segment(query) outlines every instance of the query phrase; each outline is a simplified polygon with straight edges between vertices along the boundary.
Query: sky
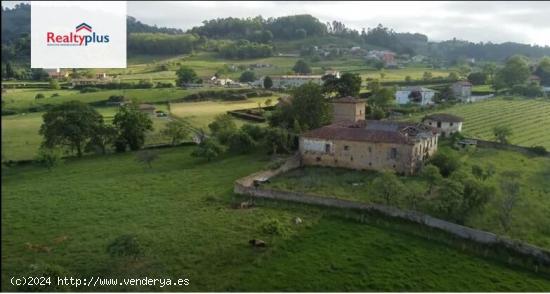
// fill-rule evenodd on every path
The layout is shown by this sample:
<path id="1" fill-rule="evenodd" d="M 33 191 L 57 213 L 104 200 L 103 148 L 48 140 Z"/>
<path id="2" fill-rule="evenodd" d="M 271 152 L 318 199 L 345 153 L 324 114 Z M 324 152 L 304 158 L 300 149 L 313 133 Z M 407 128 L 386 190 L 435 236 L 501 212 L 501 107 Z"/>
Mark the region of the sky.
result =
<path id="1" fill-rule="evenodd" d="M 491 42 L 495 43 L 512 42 L 550 46 L 550 2 L 524 1 L 497 2 L 487 1 L 472 2 L 460 1 L 398 1 L 394 2 L 378 1 L 233 1 L 181 1 L 128 1 L 128 14 L 147 24 L 185 29 L 200 25 L 203 20 L 224 17 L 253 17 L 259 15 L 266 17 L 273 17 L 297 14 L 311 14 L 324 22 L 336 20 L 343 22 L 346 26 L 359 30 L 376 26 L 380 23 L 399 32 L 423 33 L 432 41 L 448 40 L 454 38 L 476 42 Z M 2 1 L 3 6 L 10 7 L 21 1 Z"/>

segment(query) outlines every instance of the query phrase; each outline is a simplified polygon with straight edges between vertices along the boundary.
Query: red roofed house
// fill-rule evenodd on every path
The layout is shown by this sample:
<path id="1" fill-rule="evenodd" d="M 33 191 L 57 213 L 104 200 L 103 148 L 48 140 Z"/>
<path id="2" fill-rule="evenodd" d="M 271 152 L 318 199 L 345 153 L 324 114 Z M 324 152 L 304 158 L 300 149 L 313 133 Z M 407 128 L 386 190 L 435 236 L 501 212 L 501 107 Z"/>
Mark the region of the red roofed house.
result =
<path id="1" fill-rule="evenodd" d="M 418 123 L 413 123 L 389 121 L 365 120 L 365 102 L 351 97 L 345 97 L 333 102 L 333 123 L 329 125 L 301 134 L 299 148 L 303 165 L 311 165 L 341 167 L 362 170 L 389 170 L 405 174 L 411 174 L 415 172 L 422 166 L 424 161 L 431 157 L 437 151 L 438 137 L 437 129 Z"/>

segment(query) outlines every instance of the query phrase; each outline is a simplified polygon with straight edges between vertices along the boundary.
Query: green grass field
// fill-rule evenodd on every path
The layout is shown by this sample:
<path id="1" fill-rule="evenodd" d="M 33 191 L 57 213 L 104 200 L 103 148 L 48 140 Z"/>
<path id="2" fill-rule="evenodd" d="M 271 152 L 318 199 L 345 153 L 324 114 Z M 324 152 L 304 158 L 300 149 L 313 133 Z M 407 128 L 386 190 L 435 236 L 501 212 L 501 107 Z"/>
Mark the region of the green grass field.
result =
<path id="1" fill-rule="evenodd" d="M 513 132 L 509 139 L 512 144 L 529 147 L 538 145 L 550 149 L 550 133 L 547 128 L 550 124 L 550 100 L 546 99 L 528 99 L 516 97 L 518 98 L 495 98 L 473 103 L 456 105 L 438 112 L 455 114 L 464 118 L 463 129 L 463 135 L 486 140 L 494 140 L 493 129 L 495 126 L 506 125 L 510 127 Z M 409 120 L 420 120 L 427 113 L 423 113 L 403 118 Z"/>
<path id="2" fill-rule="evenodd" d="M 550 249 L 550 196 L 550 157 L 532 157 L 515 152 L 481 148 L 471 152 L 461 152 L 462 170 L 470 174 L 472 165 L 476 164 L 485 168 L 491 164 L 496 168 L 496 175 L 487 180 L 488 184 L 498 187 L 499 173 L 512 170 L 521 173 L 521 195 L 519 203 L 513 213 L 512 229 L 507 234 L 503 231 L 498 221 L 498 214 L 501 203 L 501 193 L 494 194 L 487 205 L 466 220 L 465 225 L 509 236 L 513 238 L 523 240 L 542 247 Z M 274 179 L 269 185 L 277 189 L 293 191 L 300 191 L 325 196 L 329 196 L 358 201 L 379 203 L 383 203 L 383 199 L 377 199 L 372 193 L 370 187 L 373 181 L 379 174 L 375 172 L 368 172 L 318 167 L 306 167 L 306 168 L 293 171 Z M 400 177 L 405 184 L 416 183 L 427 189 L 427 183 L 419 177 Z M 406 199 L 397 197 L 397 205 L 403 208 L 409 208 L 406 203 Z"/>
<path id="3" fill-rule="evenodd" d="M 272 101 L 272 105 L 276 104 L 279 97 L 275 96 L 270 97 L 254 98 L 248 99 L 245 101 L 214 101 L 194 102 L 172 103 L 170 105 L 170 110 L 171 114 L 187 121 L 195 127 L 202 128 L 206 131 L 208 130 L 208 124 L 212 122 L 217 115 L 226 113 L 228 111 L 240 109 L 257 108 L 259 103 L 261 103 L 262 107 L 265 106 L 265 101 L 269 99 Z M 234 119 L 238 126 L 246 122 L 244 120 Z"/>
<path id="4" fill-rule="evenodd" d="M 22 115 L 2 116 L 2 150 L 3 158 L 7 160 L 26 160 L 34 158 L 42 141 L 42 136 L 38 134 L 42 121 L 43 112 L 37 113 L 29 113 Z M 152 117 L 154 131 L 146 134 L 146 144 L 151 145 L 164 143 L 168 143 L 169 139 L 161 135 L 160 132 L 168 121 L 167 117 Z M 106 122 L 111 122 L 117 110 L 117 107 L 102 107 L 97 109 L 103 115 Z M 162 110 L 167 111 L 167 107 L 163 105 L 156 105 L 157 110 Z"/>
<path id="5" fill-rule="evenodd" d="M 27 274 L 31 264 L 44 263 L 60 266 L 74 277 L 96 276 L 117 278 L 136 277 L 189 278 L 190 286 L 186 288 L 122 287 L 72 289 L 79 291 L 374 291 L 550 291 L 550 280 L 544 276 L 495 259 L 487 259 L 471 252 L 458 241 L 443 234 L 414 225 L 369 217 L 370 221 L 363 224 L 332 215 L 331 211 L 302 206 L 265 204 L 249 210 L 232 209 L 230 204 L 233 200 L 232 185 L 236 179 L 265 167 L 270 162 L 265 155 L 230 156 L 208 163 L 190 156 L 192 146 L 158 150 L 159 158 L 150 170 L 135 161 L 134 153 L 93 156 L 70 160 L 49 172 L 44 168 L 32 166 L 4 168 L 2 178 L 2 291 L 15 291 L 9 283 L 10 277 Z M 110 257 L 106 252 L 106 245 L 117 236 L 128 233 L 136 235 L 143 247 L 143 255 L 136 260 Z M 269 235 L 262 230 L 262 224 L 268 219 L 278 219 L 289 232 L 285 235 Z M 247 244 L 252 237 L 268 241 L 268 248 L 255 250 Z M 27 248 L 26 243 L 50 247 L 50 252 L 35 252 Z M 296 226 L 291 220 L 298 215 L 305 222 Z M 54 243 L 61 237 L 66 237 L 65 241 Z"/>

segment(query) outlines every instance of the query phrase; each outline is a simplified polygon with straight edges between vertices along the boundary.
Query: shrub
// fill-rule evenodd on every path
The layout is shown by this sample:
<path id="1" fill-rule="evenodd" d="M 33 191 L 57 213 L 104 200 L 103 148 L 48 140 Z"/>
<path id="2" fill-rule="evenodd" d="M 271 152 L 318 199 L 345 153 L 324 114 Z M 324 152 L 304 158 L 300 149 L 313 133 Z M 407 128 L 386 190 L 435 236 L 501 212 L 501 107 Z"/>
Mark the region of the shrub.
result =
<path id="1" fill-rule="evenodd" d="M 272 235 L 287 236 L 289 232 L 288 228 L 281 222 L 277 219 L 268 219 L 268 220 L 262 223 L 261 228 L 263 233 Z"/>
<path id="2" fill-rule="evenodd" d="M 534 146 L 529 148 L 531 152 L 532 152 L 538 155 L 544 155 L 548 154 L 548 152 L 544 146 Z"/>
<path id="3" fill-rule="evenodd" d="M 230 151 L 243 154 L 248 153 L 253 150 L 256 145 L 256 143 L 249 134 L 241 130 L 234 132 L 228 137 L 229 149 Z"/>
<path id="4" fill-rule="evenodd" d="M 41 99 L 45 98 L 45 95 L 41 93 L 38 93 L 35 97 L 35 99 Z"/>
<path id="5" fill-rule="evenodd" d="M 40 148 L 37 155 L 36 162 L 51 171 L 52 168 L 59 165 L 62 161 L 61 156 L 62 156 L 61 151 L 57 149 L 41 148 Z"/>
<path id="6" fill-rule="evenodd" d="M 253 139 L 257 141 L 261 139 L 265 136 L 265 129 L 257 125 L 246 123 L 248 124 L 244 124 L 241 128 L 241 130 L 249 135 Z"/>
<path id="7" fill-rule="evenodd" d="M 107 251 L 111 257 L 124 256 L 130 257 L 137 258 L 142 252 L 141 246 L 136 236 L 131 234 L 125 234 L 127 235 L 122 235 L 114 239 L 107 247 Z"/>
<path id="8" fill-rule="evenodd" d="M 61 96 L 57 93 L 55 93 L 50 96 L 52 97 L 57 97 Z"/>
<path id="9" fill-rule="evenodd" d="M 2 109 L 1 115 L 4 116 L 10 115 L 14 115 L 17 114 L 17 111 L 12 109 Z"/>
<path id="10" fill-rule="evenodd" d="M 83 93 L 87 93 L 96 92 L 100 91 L 100 89 L 96 87 L 84 87 L 80 89 L 80 92 Z"/>
<path id="11" fill-rule="evenodd" d="M 440 151 L 430 160 L 430 163 L 438 167 L 442 176 L 447 177 L 452 173 L 460 167 L 460 161 L 458 155 L 453 151 L 444 152 Z"/>

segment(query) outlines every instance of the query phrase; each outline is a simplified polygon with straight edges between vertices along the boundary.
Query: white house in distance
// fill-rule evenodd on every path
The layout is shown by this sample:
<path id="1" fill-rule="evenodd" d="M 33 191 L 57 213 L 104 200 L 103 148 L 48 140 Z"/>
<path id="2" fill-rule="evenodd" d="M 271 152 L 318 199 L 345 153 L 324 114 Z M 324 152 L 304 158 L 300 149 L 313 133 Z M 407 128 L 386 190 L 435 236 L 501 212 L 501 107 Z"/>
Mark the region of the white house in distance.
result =
<path id="1" fill-rule="evenodd" d="M 463 118 L 454 115 L 443 113 L 438 113 L 434 114 L 428 115 L 422 119 L 422 123 L 427 126 L 433 127 L 437 129 L 438 133 L 443 137 L 445 137 L 457 132 L 461 132 L 462 128 Z"/>
<path id="2" fill-rule="evenodd" d="M 451 88 L 454 96 L 458 99 L 463 101 L 464 102 L 470 102 L 472 93 L 472 85 L 470 82 L 466 81 L 460 81 L 453 83 Z"/>
<path id="3" fill-rule="evenodd" d="M 435 91 L 427 88 L 421 87 L 402 87 L 396 91 L 395 95 L 397 104 L 408 104 L 410 103 L 424 105 L 429 105 L 434 104 L 433 99 L 435 95 Z"/>

